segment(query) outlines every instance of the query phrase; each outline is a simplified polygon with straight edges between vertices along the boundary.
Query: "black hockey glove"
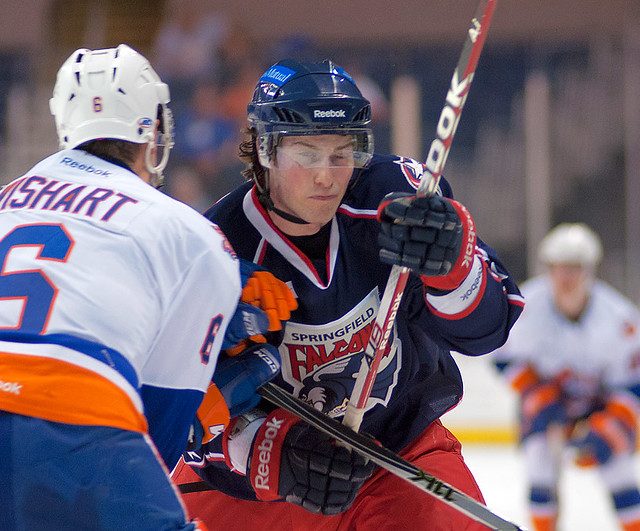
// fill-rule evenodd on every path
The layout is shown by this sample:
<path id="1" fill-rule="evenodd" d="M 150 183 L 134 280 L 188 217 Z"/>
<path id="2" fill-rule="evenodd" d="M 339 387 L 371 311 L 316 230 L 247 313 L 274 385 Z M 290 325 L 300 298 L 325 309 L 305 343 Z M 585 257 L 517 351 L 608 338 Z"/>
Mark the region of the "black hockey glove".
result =
<path id="1" fill-rule="evenodd" d="M 475 253 L 476 239 L 475 222 L 466 207 L 456 201 L 440 196 L 418 198 L 412 194 L 399 192 L 388 194 L 378 206 L 378 219 L 381 225 L 379 236 L 380 260 L 385 263 L 406 267 L 419 274 L 424 284 L 430 287 L 441 290 L 452 290 L 458 287 L 467 276 L 472 266 Z"/>
<path id="2" fill-rule="evenodd" d="M 283 498 L 312 512 L 330 515 L 345 511 L 353 502 L 359 489 L 372 473 L 375 465 L 360 455 L 336 444 L 334 440 L 301 421 L 291 413 L 281 409 L 277 409 L 268 415 L 255 437 L 249 464 L 250 482 L 259 500 L 270 501 Z"/>

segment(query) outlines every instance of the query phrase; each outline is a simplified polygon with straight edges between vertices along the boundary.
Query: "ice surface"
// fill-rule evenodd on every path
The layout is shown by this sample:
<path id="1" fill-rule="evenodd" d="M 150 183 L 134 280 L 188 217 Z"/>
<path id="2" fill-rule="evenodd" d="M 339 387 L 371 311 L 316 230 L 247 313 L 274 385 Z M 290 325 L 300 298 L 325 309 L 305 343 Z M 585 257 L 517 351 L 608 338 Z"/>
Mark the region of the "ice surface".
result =
<path id="1" fill-rule="evenodd" d="M 487 445 L 467 444 L 463 446 L 464 457 L 482 490 L 489 508 L 504 518 L 526 528 L 531 529 L 527 511 L 527 489 L 524 478 L 524 463 L 518 449 L 511 445 Z M 584 469 L 575 467 L 568 456 L 562 469 L 559 531 L 617 531 L 619 528 L 607 493 L 600 484 L 596 469 Z M 640 471 L 640 460 L 636 459 L 636 469 Z"/>

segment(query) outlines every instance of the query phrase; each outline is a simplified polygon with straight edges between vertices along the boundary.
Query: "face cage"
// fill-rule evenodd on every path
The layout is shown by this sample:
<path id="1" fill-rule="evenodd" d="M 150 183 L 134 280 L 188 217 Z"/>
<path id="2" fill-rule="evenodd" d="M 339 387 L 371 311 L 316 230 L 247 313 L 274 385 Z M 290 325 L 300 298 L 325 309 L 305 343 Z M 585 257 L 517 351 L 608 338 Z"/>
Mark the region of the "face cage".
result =
<path id="1" fill-rule="evenodd" d="M 353 151 L 353 168 L 365 168 L 373 156 L 374 148 L 374 144 L 373 135 L 370 129 L 364 128 L 351 128 L 349 129 L 334 129 L 316 130 L 316 129 L 300 131 L 294 129 L 283 131 L 266 132 L 258 135 L 256 139 L 257 152 L 260 163 L 264 168 L 272 168 L 277 167 L 276 158 L 277 147 L 285 136 L 309 136 L 330 135 L 353 136 L 355 143 Z"/>
<path id="2" fill-rule="evenodd" d="M 156 188 L 160 188 L 164 183 L 164 179 L 163 172 L 168 162 L 170 152 L 174 145 L 174 122 L 171 110 L 165 105 L 161 105 L 162 111 L 159 115 L 160 124 L 157 130 L 158 138 L 157 143 L 153 132 L 147 143 L 147 147 L 145 153 L 145 162 L 147 169 L 151 174 L 151 184 Z M 162 155 L 159 162 L 155 166 L 152 159 L 154 148 L 162 148 Z M 156 151 L 155 156 L 157 161 L 158 156 Z"/>

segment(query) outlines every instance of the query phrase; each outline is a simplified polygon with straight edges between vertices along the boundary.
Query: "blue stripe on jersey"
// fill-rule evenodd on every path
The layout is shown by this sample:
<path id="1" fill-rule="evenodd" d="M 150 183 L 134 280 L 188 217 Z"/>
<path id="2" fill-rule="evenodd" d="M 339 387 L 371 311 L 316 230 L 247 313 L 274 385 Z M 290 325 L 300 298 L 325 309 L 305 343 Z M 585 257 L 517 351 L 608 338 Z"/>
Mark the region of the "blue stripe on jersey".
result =
<path id="1" fill-rule="evenodd" d="M 39 335 L 7 330 L 0 330 L 0 341 L 5 341 L 19 343 L 46 344 L 53 344 L 62 346 L 71 349 L 89 356 L 109 366 L 123 376 L 132 387 L 137 390 L 139 387 L 139 382 L 137 374 L 134 368 L 128 360 L 119 352 L 104 345 L 90 341 L 66 334 L 51 334 Z"/>
<path id="2" fill-rule="evenodd" d="M 531 502 L 536 504 L 547 505 L 556 502 L 555 496 L 555 492 L 551 488 L 547 487 L 531 487 L 529 498 Z"/>
<path id="3" fill-rule="evenodd" d="M 160 529 L 193 530 L 194 526 L 186 523 L 186 515 L 166 473 L 144 435 L 140 433 L 101 426 L 68 425 L 0 411 L 0 491 L 2 495 L 0 506 L 0 530 L 33 529 L 75 529 L 156 531 Z"/>
<path id="4" fill-rule="evenodd" d="M 144 406 L 144 410 L 149 426 L 149 433 L 165 463 L 170 470 L 176 465 L 182 453 L 185 449 L 190 427 L 194 419 L 196 411 L 204 395 L 202 391 L 191 389 L 171 389 L 156 387 L 148 385 L 142 385 L 141 395 Z"/>
<path id="5" fill-rule="evenodd" d="M 636 397 L 640 398 L 640 384 L 636 384 L 627 388 L 629 391 L 633 393 Z"/>
<path id="6" fill-rule="evenodd" d="M 640 493 L 635 487 L 622 491 L 613 493 L 612 497 L 613 497 L 614 504 L 617 511 L 631 507 L 640 506 Z"/>
<path id="7" fill-rule="evenodd" d="M 506 362 L 500 361 L 498 361 L 494 363 L 499 372 L 503 373 L 510 364 Z"/>

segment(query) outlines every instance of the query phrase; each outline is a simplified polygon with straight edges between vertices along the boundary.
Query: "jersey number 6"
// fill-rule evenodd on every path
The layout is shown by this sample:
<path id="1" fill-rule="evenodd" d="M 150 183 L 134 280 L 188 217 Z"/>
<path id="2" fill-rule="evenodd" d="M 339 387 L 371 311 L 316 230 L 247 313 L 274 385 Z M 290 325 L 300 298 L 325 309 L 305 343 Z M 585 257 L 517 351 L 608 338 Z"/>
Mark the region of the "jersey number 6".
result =
<path id="1" fill-rule="evenodd" d="M 61 224 L 31 224 L 17 227 L 13 229 L 0 240 L 0 258 L 2 265 L 0 272 L 0 300 L 23 300 L 20 318 L 17 326 L 0 326 L 0 329 L 13 330 L 34 334 L 41 334 L 45 331 L 48 321 L 58 290 L 42 269 L 24 269 L 7 271 L 9 257 L 12 250 L 22 247 L 39 247 L 35 260 L 50 260 L 66 263 L 73 245 L 73 240 Z"/>

